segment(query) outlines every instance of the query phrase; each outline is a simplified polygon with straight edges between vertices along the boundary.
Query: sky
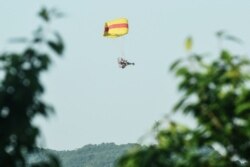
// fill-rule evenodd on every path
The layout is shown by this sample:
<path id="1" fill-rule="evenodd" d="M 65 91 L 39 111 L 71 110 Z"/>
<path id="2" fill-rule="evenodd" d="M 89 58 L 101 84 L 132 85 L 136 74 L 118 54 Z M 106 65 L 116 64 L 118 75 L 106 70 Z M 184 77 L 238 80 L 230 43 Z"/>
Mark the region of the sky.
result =
<path id="1" fill-rule="evenodd" d="M 72 1 L 60 0 L 32 0 L 18 1 L 10 0 L 6 1 L 0 0 L 0 18 L 1 22 L 0 31 L 0 51 L 18 49 L 20 47 L 7 41 L 13 37 L 25 37 L 30 35 L 40 22 L 36 15 L 37 11 L 43 6 L 58 8 L 65 13 L 66 17 L 52 23 L 50 27 L 59 31 L 65 40 L 66 49 L 63 58 L 53 57 L 53 67 L 41 77 L 46 89 L 43 99 L 54 106 L 56 113 L 48 119 L 36 118 L 35 123 L 43 130 L 39 141 L 43 147 L 59 150 L 70 150 L 81 147 L 87 144 L 97 144 L 111 142 L 119 144 L 132 143 L 136 142 L 151 129 L 154 123 L 170 112 L 173 106 L 181 95 L 177 90 L 177 80 L 168 69 L 170 65 L 176 59 L 187 56 L 184 49 L 184 41 L 186 37 L 192 36 L 194 41 L 194 52 L 216 54 L 218 53 L 218 45 L 215 35 L 218 30 L 223 30 L 241 38 L 245 44 L 241 46 L 229 44 L 223 44 L 231 48 L 233 52 L 249 54 L 250 34 L 250 0 L 244 0 L 154 0 L 128 0 L 124 1 L 116 0 L 76 0 Z M 120 17 L 126 17 L 129 21 L 129 34 L 123 38 L 111 40 L 103 37 L 104 22 Z M 117 58 L 122 56 L 122 52 L 124 57 L 136 64 L 125 69 L 118 68 Z M 173 118 L 181 123 L 192 126 L 193 120 L 189 117 L 177 113 Z"/>

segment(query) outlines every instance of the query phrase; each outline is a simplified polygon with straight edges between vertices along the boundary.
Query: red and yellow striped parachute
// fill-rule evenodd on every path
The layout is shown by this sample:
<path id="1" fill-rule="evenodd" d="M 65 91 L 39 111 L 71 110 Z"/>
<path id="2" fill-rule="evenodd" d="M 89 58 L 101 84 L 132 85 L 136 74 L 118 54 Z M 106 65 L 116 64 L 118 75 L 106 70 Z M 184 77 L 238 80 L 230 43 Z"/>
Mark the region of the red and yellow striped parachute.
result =
<path id="1" fill-rule="evenodd" d="M 120 18 L 118 19 L 113 20 L 109 21 L 108 20 L 105 24 L 104 35 L 104 37 L 114 38 L 122 36 L 128 34 L 128 20 L 125 18 Z"/>

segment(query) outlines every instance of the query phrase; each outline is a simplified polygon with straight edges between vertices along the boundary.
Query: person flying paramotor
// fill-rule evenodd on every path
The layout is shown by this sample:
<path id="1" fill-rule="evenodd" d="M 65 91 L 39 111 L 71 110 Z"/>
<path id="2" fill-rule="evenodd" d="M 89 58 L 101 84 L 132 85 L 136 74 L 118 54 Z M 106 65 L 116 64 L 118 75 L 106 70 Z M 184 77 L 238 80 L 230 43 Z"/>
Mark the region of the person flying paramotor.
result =
<path id="1" fill-rule="evenodd" d="M 104 32 L 103 36 L 109 38 L 117 38 L 125 35 L 128 34 L 128 28 L 129 30 L 128 24 L 128 20 L 125 18 L 121 18 L 110 21 L 107 21 L 105 24 Z M 134 65 L 134 63 L 131 63 L 126 60 L 123 58 L 118 58 L 118 63 L 121 68 L 125 68 L 128 65 Z"/>

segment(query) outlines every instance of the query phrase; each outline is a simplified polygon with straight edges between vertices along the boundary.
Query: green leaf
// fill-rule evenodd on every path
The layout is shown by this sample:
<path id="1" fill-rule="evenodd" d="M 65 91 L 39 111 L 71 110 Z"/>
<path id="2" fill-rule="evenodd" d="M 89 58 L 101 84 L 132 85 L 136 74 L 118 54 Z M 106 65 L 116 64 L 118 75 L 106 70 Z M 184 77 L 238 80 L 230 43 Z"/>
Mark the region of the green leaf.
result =
<path id="1" fill-rule="evenodd" d="M 57 39 L 57 41 L 50 41 L 52 40 L 47 41 L 48 46 L 59 55 L 62 55 L 64 50 L 64 45 L 63 41 L 61 37 L 57 32 L 55 35 Z"/>
<path id="2" fill-rule="evenodd" d="M 181 108 L 184 104 L 187 99 L 187 98 L 185 95 L 174 107 L 173 109 L 175 112 Z"/>
<path id="3" fill-rule="evenodd" d="M 197 62 L 201 62 L 202 60 L 202 56 L 197 54 L 195 54 L 190 57 L 191 59 L 196 61 Z"/>
<path id="4" fill-rule="evenodd" d="M 192 49 L 193 44 L 192 37 L 188 37 L 185 41 L 185 47 L 186 51 L 191 51 Z"/>
<path id="5" fill-rule="evenodd" d="M 225 50 L 224 49 L 221 53 L 221 59 L 227 62 L 227 63 L 231 62 L 232 58 L 231 54 L 227 51 Z"/>
<path id="6" fill-rule="evenodd" d="M 12 43 L 27 43 L 28 41 L 28 39 L 24 37 L 19 37 L 21 38 L 11 38 L 9 41 Z"/>
<path id="7" fill-rule="evenodd" d="M 50 12 L 53 16 L 57 18 L 61 18 L 65 17 L 65 14 L 57 9 L 56 8 L 52 8 L 50 11 Z"/>
<path id="8" fill-rule="evenodd" d="M 180 64 L 182 60 L 180 59 L 176 60 L 170 67 L 170 71 L 172 71 L 176 69 L 179 64 Z"/>
<path id="9" fill-rule="evenodd" d="M 186 67 L 183 67 L 179 68 L 176 72 L 177 77 L 178 76 L 185 75 L 189 73 L 188 69 Z"/>
<path id="10" fill-rule="evenodd" d="M 239 38 L 231 35 L 227 35 L 226 34 L 225 39 L 228 40 L 235 42 L 239 44 L 243 44 L 243 41 Z"/>
<path id="11" fill-rule="evenodd" d="M 218 38 L 225 40 L 229 40 L 235 42 L 239 44 L 243 44 L 243 41 L 239 38 L 235 36 L 229 34 L 224 31 L 218 31 L 216 34 Z"/>
<path id="12" fill-rule="evenodd" d="M 249 112 L 250 110 L 250 103 L 246 103 L 244 104 L 238 105 L 236 109 L 236 113 L 238 114 L 242 114 L 241 113 L 246 111 Z"/>
<path id="13" fill-rule="evenodd" d="M 38 15 L 46 22 L 49 22 L 50 20 L 49 12 L 48 11 L 46 8 L 42 8 Z"/>
<path id="14" fill-rule="evenodd" d="M 217 32 L 216 35 L 218 38 L 222 38 L 224 36 L 225 32 L 224 30 L 221 30 Z"/>

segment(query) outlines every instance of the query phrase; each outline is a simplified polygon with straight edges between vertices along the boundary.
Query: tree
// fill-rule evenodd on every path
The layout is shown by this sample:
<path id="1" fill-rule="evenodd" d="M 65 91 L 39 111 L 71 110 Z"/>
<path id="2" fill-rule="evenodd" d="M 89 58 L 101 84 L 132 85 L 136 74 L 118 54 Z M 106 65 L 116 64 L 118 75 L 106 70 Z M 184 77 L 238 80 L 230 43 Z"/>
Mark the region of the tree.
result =
<path id="1" fill-rule="evenodd" d="M 249 70 L 250 64 L 250 60 L 246 57 L 238 55 L 234 55 L 225 49 L 222 49 L 219 54 L 214 60 L 206 55 L 198 54 L 192 54 L 188 57 L 184 59 L 180 59 L 173 63 L 170 69 L 179 79 L 178 90 L 183 93 L 181 98 L 174 107 L 173 111 L 182 113 L 192 115 L 197 124 L 196 128 L 192 129 L 170 121 L 169 125 L 166 129 L 161 129 L 157 132 L 156 139 L 157 143 L 153 145 L 135 150 L 124 155 L 119 161 L 117 167 L 189 167 L 231 167 L 250 166 L 250 96 L 250 75 Z M 233 37 L 221 32 L 217 34 L 220 40 L 230 39 L 231 40 L 237 39 L 237 43 L 239 38 L 228 38 Z M 188 51 L 192 46 L 192 41 L 189 37 L 186 44 Z"/>
<path id="2" fill-rule="evenodd" d="M 48 162 L 41 162 L 37 164 L 30 164 L 27 159 L 30 154 L 34 154 L 36 150 L 36 140 L 39 135 L 39 128 L 32 124 L 32 121 L 36 115 L 41 115 L 47 118 L 52 111 L 53 113 L 53 108 L 42 100 L 40 96 L 44 93 L 44 88 L 40 80 L 41 73 L 47 71 L 51 64 L 51 55 L 53 50 L 56 55 L 63 55 L 64 46 L 63 41 L 59 33 L 55 32 L 46 32 L 43 26 L 40 26 L 35 32 L 33 38 L 29 40 L 24 38 L 20 39 L 16 39 L 13 41 L 25 42 L 27 46 L 25 48 L 23 52 L 7 52 L 0 54 L 0 67 L 3 74 L 3 78 L 0 82 L 0 167 L 23 167 L 28 166 L 39 167 L 60 166 L 58 161 L 53 155 L 47 155 Z M 41 17 L 46 24 L 54 18 L 62 15 L 54 9 L 50 10 L 43 8 L 39 13 L 40 19 Z M 47 38 L 48 33 L 52 33 L 54 39 Z"/>

